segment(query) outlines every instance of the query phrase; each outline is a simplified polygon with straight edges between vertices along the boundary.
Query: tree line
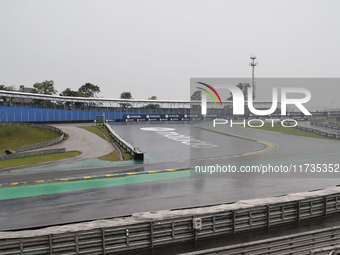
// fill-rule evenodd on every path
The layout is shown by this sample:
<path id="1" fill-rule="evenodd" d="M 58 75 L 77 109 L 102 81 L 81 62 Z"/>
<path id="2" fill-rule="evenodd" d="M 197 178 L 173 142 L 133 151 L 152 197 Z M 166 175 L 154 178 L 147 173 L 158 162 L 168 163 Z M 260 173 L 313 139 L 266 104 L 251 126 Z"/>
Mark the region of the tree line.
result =
<path id="1" fill-rule="evenodd" d="M 60 96 L 79 97 L 98 97 L 97 95 L 101 92 L 100 87 L 91 83 L 86 83 L 80 86 L 77 90 L 72 90 L 71 88 L 67 88 L 60 93 L 59 94 Z M 33 84 L 33 88 L 31 93 L 43 94 L 48 95 L 54 95 L 58 94 L 58 92 L 55 87 L 53 80 L 46 80 L 42 82 L 37 82 Z M 90 103 L 86 104 L 82 102 L 64 102 L 68 106 L 74 105 L 77 106 L 81 106 L 85 105 L 92 106 L 98 105 L 98 103 Z M 127 91 L 123 91 L 120 95 L 120 99 L 133 99 L 131 92 Z M 0 85 L 0 90 L 13 91 L 18 91 L 14 85 L 8 86 L 4 85 Z M 152 108 L 157 108 L 161 107 L 157 104 L 150 104 L 143 107 Z M 127 103 L 121 103 L 120 105 L 123 107 L 131 107 L 131 104 Z M 157 100 L 157 96 L 153 96 L 147 99 L 151 100 Z M 42 100 L 34 100 L 35 103 L 46 103 Z"/>

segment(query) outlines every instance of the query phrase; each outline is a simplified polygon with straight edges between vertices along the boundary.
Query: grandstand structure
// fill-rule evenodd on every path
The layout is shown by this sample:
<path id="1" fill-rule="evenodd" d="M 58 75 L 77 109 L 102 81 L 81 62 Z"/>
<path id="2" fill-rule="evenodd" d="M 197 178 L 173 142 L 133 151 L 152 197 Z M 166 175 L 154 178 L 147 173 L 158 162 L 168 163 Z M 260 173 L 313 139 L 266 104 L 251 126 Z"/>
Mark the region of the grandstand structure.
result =
<path id="1" fill-rule="evenodd" d="M 162 100 L 128 99 L 100 98 L 90 97 L 73 97 L 54 95 L 37 94 L 17 91 L 6 91 L 0 90 L 0 122 L 37 122 L 70 121 L 94 121 L 98 115 L 103 115 L 105 120 L 114 121 L 119 121 L 158 120 L 190 120 L 190 114 L 200 115 L 201 109 L 201 101 L 179 100 Z M 224 118 L 231 117 L 233 105 L 232 101 L 224 101 L 223 106 L 214 104 L 214 102 L 207 102 L 207 116 Z M 255 101 L 253 106 L 257 109 L 270 109 L 272 102 L 265 101 Z M 249 117 L 249 112 L 245 103 L 245 117 Z M 154 115 L 160 115 L 155 117 Z"/>

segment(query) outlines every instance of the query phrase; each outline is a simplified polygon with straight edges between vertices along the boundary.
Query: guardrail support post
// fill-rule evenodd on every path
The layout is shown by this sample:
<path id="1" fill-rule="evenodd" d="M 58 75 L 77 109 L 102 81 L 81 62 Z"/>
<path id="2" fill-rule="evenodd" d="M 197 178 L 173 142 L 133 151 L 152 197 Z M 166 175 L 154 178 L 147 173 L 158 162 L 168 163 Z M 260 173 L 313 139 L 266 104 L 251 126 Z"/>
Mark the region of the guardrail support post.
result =
<path id="1" fill-rule="evenodd" d="M 297 201 L 297 221 L 300 222 L 300 201 Z"/>
<path id="2" fill-rule="evenodd" d="M 24 255 L 23 246 L 23 242 L 20 242 L 20 254 L 23 255 Z"/>
<path id="3" fill-rule="evenodd" d="M 217 232 L 216 231 L 216 228 L 215 223 L 216 225 L 216 220 L 215 216 L 212 217 L 213 225 L 213 233 Z"/>
<path id="4" fill-rule="evenodd" d="M 282 205 L 281 210 L 282 216 L 281 214 L 282 217 L 281 218 L 283 222 L 285 220 L 285 216 L 284 205 Z"/>
<path id="5" fill-rule="evenodd" d="M 130 230 L 126 229 L 126 244 L 128 248 L 129 246 L 129 231 Z"/>
<path id="6" fill-rule="evenodd" d="M 50 233 L 49 236 L 49 241 L 50 255 L 53 255 L 53 250 L 52 237 Z"/>
<path id="7" fill-rule="evenodd" d="M 328 201 L 327 196 L 324 196 L 324 215 L 327 216 L 327 206 L 328 204 L 327 201 L 328 203 L 327 199 Z"/>
<path id="8" fill-rule="evenodd" d="M 102 245 L 103 255 L 105 255 L 106 254 L 105 249 L 106 251 L 105 246 L 105 229 L 102 228 L 101 231 L 102 229 Z"/>
<path id="9" fill-rule="evenodd" d="M 270 226 L 270 207 L 271 206 L 267 205 L 267 225 L 268 229 Z"/>
<path id="10" fill-rule="evenodd" d="M 75 236 L 76 250 L 76 254 L 79 254 L 79 242 L 78 235 Z"/>
<path id="11" fill-rule="evenodd" d="M 313 204 L 311 200 L 309 204 L 310 204 L 310 215 L 313 215 Z"/>
<path id="12" fill-rule="evenodd" d="M 233 233 L 236 233 L 236 224 L 235 219 L 236 221 L 236 214 L 235 216 L 236 212 L 234 211 L 232 211 L 233 217 L 232 221 L 233 227 Z"/>
<path id="13" fill-rule="evenodd" d="M 252 226 L 252 212 L 253 211 L 249 210 L 249 226 Z"/>
<path id="14" fill-rule="evenodd" d="M 172 238 L 174 241 L 175 237 L 175 231 L 174 224 L 176 223 L 172 222 L 171 224 L 172 230 Z"/>
<path id="15" fill-rule="evenodd" d="M 153 233 L 153 222 L 150 222 L 150 236 L 151 248 L 155 247 L 154 246 Z"/>

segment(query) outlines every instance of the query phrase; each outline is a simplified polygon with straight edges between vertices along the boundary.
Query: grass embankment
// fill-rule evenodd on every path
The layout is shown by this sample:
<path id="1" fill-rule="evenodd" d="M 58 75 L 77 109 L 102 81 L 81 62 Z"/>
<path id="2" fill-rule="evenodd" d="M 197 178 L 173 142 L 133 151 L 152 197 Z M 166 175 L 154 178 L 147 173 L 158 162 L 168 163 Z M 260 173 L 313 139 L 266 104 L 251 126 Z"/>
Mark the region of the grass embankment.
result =
<path id="1" fill-rule="evenodd" d="M 69 151 L 71 152 L 59 153 L 49 154 L 36 156 L 32 156 L 28 157 L 11 159 L 3 160 L 0 161 L 0 168 L 10 167 L 23 165 L 34 164 L 38 163 L 51 161 L 63 159 L 77 156 L 81 154 L 80 152 L 76 151 Z"/>
<path id="2" fill-rule="evenodd" d="M 26 126 L 5 126 L 0 128 L 0 155 L 4 155 L 4 150 L 9 150 L 14 151 L 14 148 L 28 145 L 33 144 L 44 142 L 58 138 L 60 134 L 54 131 L 46 129 L 30 127 Z M 69 152 L 50 154 L 35 156 L 21 158 L 2 160 L 0 162 L 0 168 L 10 167 L 24 165 L 32 164 L 63 159 L 80 155 L 81 153 L 77 151 L 73 151 Z"/>
<path id="3" fill-rule="evenodd" d="M 119 154 L 118 150 L 116 149 L 111 153 L 106 155 L 99 158 L 100 160 L 111 161 L 120 161 Z M 94 126 L 83 126 L 79 128 L 81 128 L 85 129 L 96 134 L 106 140 L 107 140 L 106 138 L 98 128 Z M 134 158 L 123 148 L 121 146 L 115 142 L 115 145 L 119 147 L 122 150 L 124 158 L 127 160 L 130 160 Z M 111 136 L 108 130 L 105 126 L 103 126 L 100 127 L 108 137 L 112 137 Z"/>
<path id="4" fill-rule="evenodd" d="M 2 126 L 0 129 L 0 155 L 4 155 L 4 150 L 9 150 L 14 151 L 14 148 L 34 144 L 44 142 L 58 138 L 60 134 L 54 131 L 46 129 L 41 128 L 37 128 L 25 126 Z"/>
<path id="5" fill-rule="evenodd" d="M 279 132 L 285 134 L 301 136 L 315 138 L 325 139 L 334 140 L 339 140 L 337 139 L 330 138 L 315 134 L 315 133 L 307 131 L 305 131 L 292 127 L 284 127 L 280 124 L 274 123 L 274 125 L 272 128 L 272 123 L 266 123 L 261 127 L 255 128 L 255 127 L 252 129 L 267 130 L 265 131 Z M 250 128 L 248 125 L 247 128 Z M 255 125 L 255 124 L 256 123 L 252 124 Z"/>

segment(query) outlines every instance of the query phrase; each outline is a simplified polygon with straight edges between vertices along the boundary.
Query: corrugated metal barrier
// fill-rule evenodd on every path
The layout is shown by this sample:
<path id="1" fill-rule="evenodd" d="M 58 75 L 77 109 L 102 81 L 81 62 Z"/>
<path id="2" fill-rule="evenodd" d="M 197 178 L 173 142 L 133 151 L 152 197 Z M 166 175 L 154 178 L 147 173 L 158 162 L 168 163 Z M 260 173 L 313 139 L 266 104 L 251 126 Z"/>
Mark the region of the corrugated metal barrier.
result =
<path id="1" fill-rule="evenodd" d="M 187 241 L 199 240 L 203 238 L 229 234 L 280 225 L 315 218 L 321 217 L 340 212 L 340 193 L 329 194 L 329 195 L 316 197 L 283 203 L 251 207 L 246 209 L 226 211 L 214 214 L 196 216 L 202 219 L 202 227 L 201 232 L 193 229 L 192 219 L 196 217 L 193 215 L 175 219 L 141 223 L 116 227 L 96 229 L 71 233 L 48 235 L 28 238 L 0 239 L 0 254 L 12 255 L 17 254 L 33 255 L 42 254 L 111 254 L 119 252 L 135 250 L 145 248 L 151 248 L 164 245 L 174 244 Z M 322 244 L 325 239 L 318 237 L 318 243 Z M 270 253 L 273 254 L 287 254 L 285 253 Z"/>

